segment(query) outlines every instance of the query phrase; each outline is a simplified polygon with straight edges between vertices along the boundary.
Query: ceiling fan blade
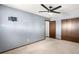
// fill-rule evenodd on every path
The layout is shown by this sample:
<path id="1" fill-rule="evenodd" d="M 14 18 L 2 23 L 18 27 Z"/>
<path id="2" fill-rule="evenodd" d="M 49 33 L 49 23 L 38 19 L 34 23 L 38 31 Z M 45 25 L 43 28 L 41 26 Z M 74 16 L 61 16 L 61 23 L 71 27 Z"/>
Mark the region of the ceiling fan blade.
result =
<path id="1" fill-rule="evenodd" d="M 42 6 L 47 10 L 49 11 L 49 9 L 43 4 L 40 5 Z"/>
<path id="2" fill-rule="evenodd" d="M 52 12 L 60 14 L 62 12 L 53 11 Z"/>
<path id="3" fill-rule="evenodd" d="M 41 12 L 49 12 L 47 11 L 38 11 Z"/>
<path id="4" fill-rule="evenodd" d="M 51 10 L 55 10 L 62 7 L 63 6 L 59 6 L 53 9 Z"/>

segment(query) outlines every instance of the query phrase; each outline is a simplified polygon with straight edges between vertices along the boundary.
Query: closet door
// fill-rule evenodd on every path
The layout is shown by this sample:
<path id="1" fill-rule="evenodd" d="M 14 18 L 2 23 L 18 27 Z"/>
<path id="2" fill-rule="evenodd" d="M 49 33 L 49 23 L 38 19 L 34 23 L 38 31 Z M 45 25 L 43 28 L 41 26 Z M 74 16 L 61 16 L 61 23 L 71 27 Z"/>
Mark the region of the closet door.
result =
<path id="1" fill-rule="evenodd" d="M 70 29 L 72 29 L 71 33 L 72 37 L 72 41 L 75 42 L 79 42 L 79 18 L 76 18 L 72 20 L 72 28 Z"/>
<path id="2" fill-rule="evenodd" d="M 66 40 L 67 38 L 67 27 L 66 23 L 67 25 L 67 20 L 62 20 L 62 32 L 61 36 L 62 34 L 62 39 Z"/>
<path id="3" fill-rule="evenodd" d="M 75 19 L 70 19 L 62 20 L 62 39 L 75 42 L 79 42 L 79 18 L 73 18 Z"/>

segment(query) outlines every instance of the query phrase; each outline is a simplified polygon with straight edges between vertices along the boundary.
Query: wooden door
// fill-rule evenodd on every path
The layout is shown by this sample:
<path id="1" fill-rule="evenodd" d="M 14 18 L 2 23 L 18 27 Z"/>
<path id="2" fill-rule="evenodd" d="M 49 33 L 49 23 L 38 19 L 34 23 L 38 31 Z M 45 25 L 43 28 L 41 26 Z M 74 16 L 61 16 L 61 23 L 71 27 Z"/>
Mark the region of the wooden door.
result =
<path id="1" fill-rule="evenodd" d="M 70 19 L 62 20 L 62 39 L 75 42 L 79 42 L 79 18 L 72 18 L 74 19 Z"/>
<path id="2" fill-rule="evenodd" d="M 56 38 L 56 21 L 49 21 L 49 37 L 54 38 Z"/>

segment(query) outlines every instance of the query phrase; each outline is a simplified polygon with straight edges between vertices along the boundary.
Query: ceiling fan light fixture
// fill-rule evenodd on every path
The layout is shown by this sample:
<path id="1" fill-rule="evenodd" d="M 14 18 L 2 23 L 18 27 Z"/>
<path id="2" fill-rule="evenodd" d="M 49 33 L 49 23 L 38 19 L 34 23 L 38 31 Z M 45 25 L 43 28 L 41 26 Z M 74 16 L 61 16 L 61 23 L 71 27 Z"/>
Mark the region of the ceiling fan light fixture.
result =
<path id="1" fill-rule="evenodd" d="M 47 13 L 50 15 L 52 15 L 52 13 L 50 12 Z"/>

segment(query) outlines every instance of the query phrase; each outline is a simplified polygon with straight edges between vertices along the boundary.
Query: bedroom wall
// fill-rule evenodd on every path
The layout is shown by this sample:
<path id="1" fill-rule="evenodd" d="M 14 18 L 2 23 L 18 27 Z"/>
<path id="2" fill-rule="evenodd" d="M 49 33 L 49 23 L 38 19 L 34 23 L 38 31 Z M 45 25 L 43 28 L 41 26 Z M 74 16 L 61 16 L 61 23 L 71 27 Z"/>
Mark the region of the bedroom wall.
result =
<path id="1" fill-rule="evenodd" d="M 61 39 L 61 20 L 56 20 L 56 37 L 57 39 Z"/>
<path id="2" fill-rule="evenodd" d="M 45 18 L 37 15 L 26 12 L 19 10 L 7 7 L 3 5 L 0 5 L 0 52 L 1 52 L 14 48 L 24 45 L 30 43 L 40 40 L 44 39 L 45 37 L 45 28 L 44 30 L 45 24 Z M 17 17 L 17 22 L 13 22 L 8 20 L 8 16 L 9 17 L 12 16 Z"/>

